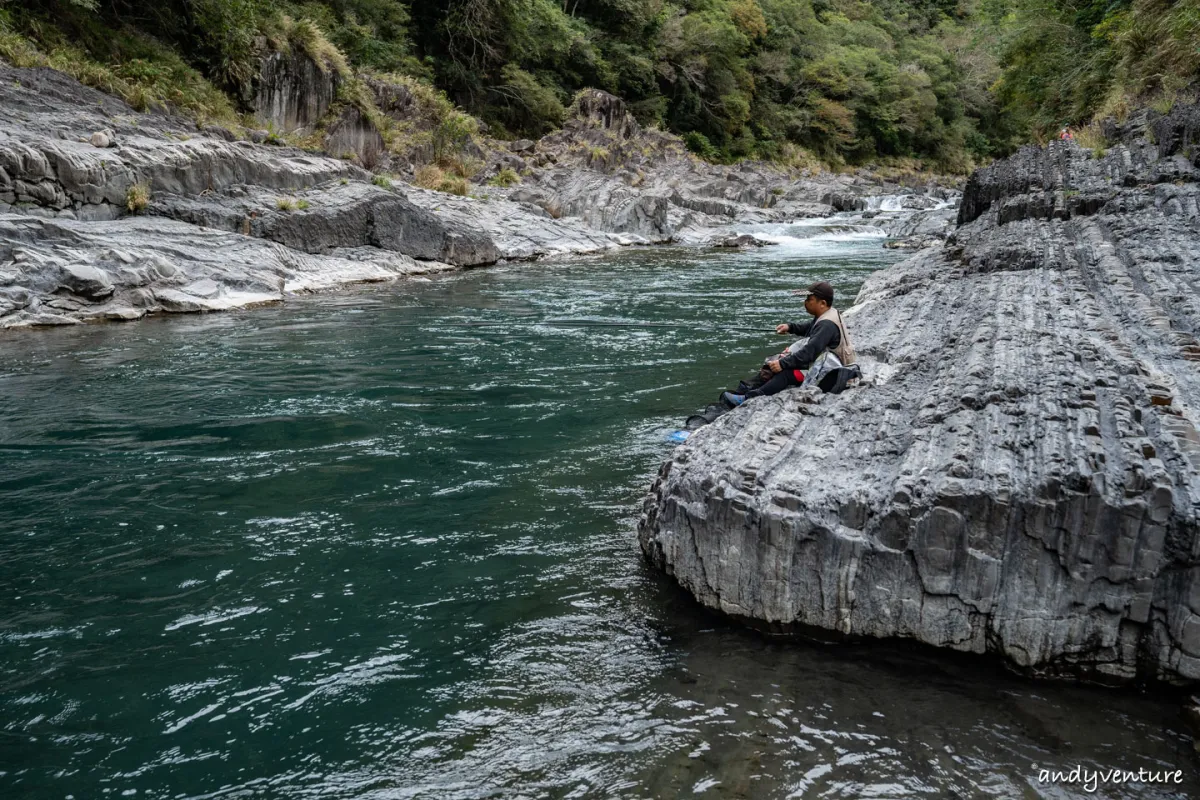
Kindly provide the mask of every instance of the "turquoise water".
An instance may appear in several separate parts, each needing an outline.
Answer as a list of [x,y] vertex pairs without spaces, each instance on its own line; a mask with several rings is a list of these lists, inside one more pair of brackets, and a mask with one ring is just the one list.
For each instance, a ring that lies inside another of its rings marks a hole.
[[[1200,788],[1175,704],[1151,697],[1023,682],[982,661],[876,645],[840,646],[772,642],[707,614],[643,564],[634,537],[641,499],[670,447],[665,435],[788,340],[757,331],[801,313],[788,289],[825,277],[851,297],[865,274],[894,260],[875,235],[794,229],[777,248],[721,255],[682,250],[628,251],[614,257],[498,267],[429,281],[355,289],[246,312],[8,334],[0,344],[0,797],[60,798],[442,797],[1187,797]],[[1111,787],[1099,793],[1037,784],[1037,768],[1079,765],[1184,769],[1184,785]],[[571,327],[553,319],[654,323],[663,327]]]

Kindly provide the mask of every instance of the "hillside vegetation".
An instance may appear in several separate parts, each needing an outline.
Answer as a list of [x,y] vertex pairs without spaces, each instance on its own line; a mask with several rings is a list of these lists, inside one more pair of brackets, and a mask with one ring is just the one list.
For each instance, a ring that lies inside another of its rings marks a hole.
[[252,82],[262,50],[286,40],[314,50],[331,68],[401,75],[482,119],[496,138],[541,135],[559,126],[574,93],[587,86],[623,96],[640,122],[679,133],[695,153],[717,162],[752,157],[797,164],[907,163],[958,172],[1066,124],[1083,124],[1098,114],[1121,114],[1142,103],[1166,105],[1193,88],[1200,62],[1200,0],[874,0],[306,0],[0,0],[0,55],[22,66],[48,64],[125,98],[138,107],[170,106],[205,120],[234,120],[249,108]]
[[1086,123],[1099,115],[1121,117],[1137,107],[1149,106],[1165,112],[1182,96],[1195,96],[1200,70],[1200,0],[988,0],[982,3],[977,27],[992,34],[1003,72],[992,92],[1015,127],[1039,137],[1050,135],[1062,125]]

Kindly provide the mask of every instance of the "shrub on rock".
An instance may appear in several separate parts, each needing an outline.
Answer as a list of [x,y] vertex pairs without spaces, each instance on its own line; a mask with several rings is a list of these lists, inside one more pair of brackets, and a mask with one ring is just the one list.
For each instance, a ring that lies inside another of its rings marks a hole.
[[127,210],[131,213],[139,213],[148,206],[150,198],[150,188],[148,184],[143,182],[131,185],[126,192],[126,204]]

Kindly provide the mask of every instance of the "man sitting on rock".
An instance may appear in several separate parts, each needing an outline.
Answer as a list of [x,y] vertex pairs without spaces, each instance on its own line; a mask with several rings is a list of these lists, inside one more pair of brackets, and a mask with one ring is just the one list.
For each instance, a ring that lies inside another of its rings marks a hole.
[[[834,290],[830,282],[816,282],[808,288],[804,304],[805,310],[815,319],[804,323],[785,323],[777,326],[776,333],[808,336],[808,341],[796,351],[785,353],[765,364],[758,378],[748,384],[744,382],[739,388],[744,392],[724,392],[721,399],[732,406],[738,406],[753,397],[773,395],[787,388],[805,383],[805,370],[811,369],[810,381],[818,384],[823,391],[839,393],[844,388],[846,381],[858,376],[856,356],[842,320],[840,312],[833,308]],[[830,355],[837,359],[837,363],[830,359]]]

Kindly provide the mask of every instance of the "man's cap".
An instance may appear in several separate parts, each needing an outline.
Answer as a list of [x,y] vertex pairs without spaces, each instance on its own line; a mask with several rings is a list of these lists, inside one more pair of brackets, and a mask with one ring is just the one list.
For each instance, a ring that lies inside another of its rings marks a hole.
[[821,281],[813,284],[805,290],[795,290],[792,294],[801,295],[813,295],[831,305],[833,304],[834,296],[834,288],[829,282]]

